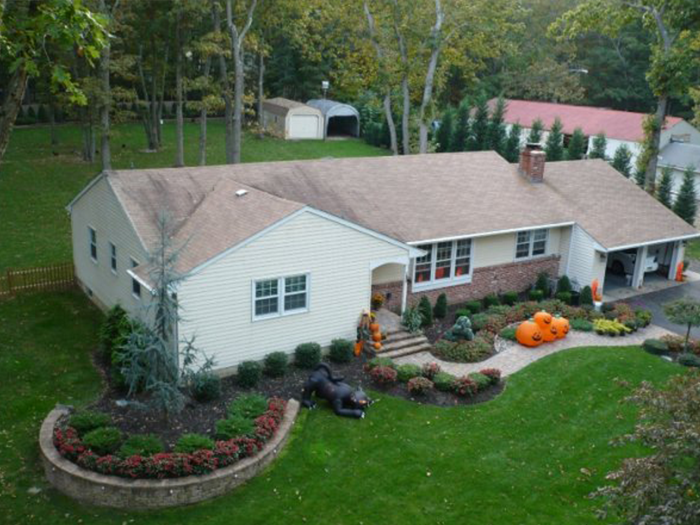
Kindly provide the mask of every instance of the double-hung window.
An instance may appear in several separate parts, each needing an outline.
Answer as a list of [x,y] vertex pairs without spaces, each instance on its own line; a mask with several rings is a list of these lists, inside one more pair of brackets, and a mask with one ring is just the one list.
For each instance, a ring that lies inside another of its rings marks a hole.
[[117,250],[116,246],[112,243],[110,241],[109,245],[110,249],[110,267],[112,272],[116,274],[117,272]]
[[427,253],[415,260],[414,284],[418,286],[447,285],[453,281],[462,282],[469,281],[471,274],[472,239],[462,239],[455,241],[448,241],[418,246],[419,249],[423,250]]
[[92,227],[88,227],[89,237],[89,246],[90,256],[93,262],[97,263],[98,252],[97,251],[97,236],[96,231]]
[[254,281],[254,318],[264,318],[285,315],[307,311],[309,302],[309,276],[305,274]]
[[[132,295],[136,298],[140,300],[141,298],[141,284],[136,278],[132,277]],[[130,263],[132,270],[139,265],[138,261],[131,258]]]
[[516,259],[520,259],[544,255],[546,252],[548,236],[548,229],[537,229],[539,230],[526,231],[517,233],[516,246]]

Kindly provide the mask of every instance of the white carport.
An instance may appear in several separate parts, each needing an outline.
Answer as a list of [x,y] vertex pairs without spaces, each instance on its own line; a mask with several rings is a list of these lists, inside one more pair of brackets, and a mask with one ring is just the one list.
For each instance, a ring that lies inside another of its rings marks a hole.
[[324,135],[324,118],[321,112],[317,109],[297,101],[277,97],[263,101],[263,125],[267,133],[286,139],[322,139]]
[[348,136],[358,137],[360,129],[360,115],[358,110],[354,107],[348,104],[326,99],[313,99],[306,102],[310,106],[316,108],[323,114],[325,119],[324,138],[330,136]]

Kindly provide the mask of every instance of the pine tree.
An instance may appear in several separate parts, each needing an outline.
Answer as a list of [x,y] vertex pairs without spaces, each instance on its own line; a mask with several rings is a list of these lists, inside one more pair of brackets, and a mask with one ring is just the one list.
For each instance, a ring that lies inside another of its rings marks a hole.
[[443,114],[439,127],[436,133],[437,149],[438,152],[445,152],[450,151],[450,142],[453,131],[453,116],[454,112],[452,108],[448,107]]
[[663,168],[660,183],[657,189],[656,198],[669,209],[673,209],[671,192],[672,188],[672,169],[668,166]]
[[580,128],[576,128],[572,135],[566,152],[566,156],[567,160],[581,160],[585,152],[586,140],[585,136]]
[[549,162],[559,161],[563,159],[564,153],[563,144],[562,123],[557,116],[550,130],[547,138],[545,147],[546,159]]
[[487,149],[493,150],[501,154],[503,154],[506,136],[506,129],[504,121],[504,117],[506,106],[503,98],[499,97],[489,120],[488,135],[488,144]]
[[632,171],[631,160],[631,153],[629,149],[626,144],[622,144],[616,149],[613,160],[611,164],[613,167],[627,178],[631,176]]
[[634,176],[636,184],[641,187],[644,188],[645,184],[645,172],[644,170],[636,169],[635,172]]
[[520,153],[520,140],[522,129],[519,123],[514,123],[510,129],[505,144],[502,156],[510,163],[514,163],[518,162]]
[[450,138],[449,151],[466,151],[468,142],[470,135],[470,109],[468,100],[465,98],[458,107],[454,124],[451,137]]
[[542,139],[542,134],[544,127],[543,123],[538,117],[533,123],[529,134],[527,138],[527,143],[535,143],[539,144]]
[[488,140],[489,118],[488,102],[484,96],[482,96],[477,100],[476,113],[471,128],[471,134],[467,143],[469,151],[482,151],[488,149]]
[[606,159],[606,155],[607,141],[606,137],[604,133],[600,133],[595,136],[592,145],[592,149],[589,154],[589,158],[594,159]]
[[697,209],[696,192],[694,183],[695,181],[694,167],[690,166],[686,169],[683,177],[683,181],[672,210],[680,217],[693,226]]

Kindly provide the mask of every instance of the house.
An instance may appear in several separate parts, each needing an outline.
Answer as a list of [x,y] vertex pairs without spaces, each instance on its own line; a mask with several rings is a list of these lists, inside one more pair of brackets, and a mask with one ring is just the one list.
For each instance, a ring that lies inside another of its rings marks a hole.
[[[643,123],[646,114],[601,108],[535,101],[515,100],[507,99],[504,120],[508,126],[518,122],[523,128],[523,145],[535,119],[539,119],[543,122],[545,130],[550,130],[556,118],[561,119],[566,144],[576,128],[581,128],[588,141],[588,150],[592,149],[595,135],[605,133],[607,140],[606,156],[611,159],[620,145],[625,144],[631,151],[633,164],[641,149],[641,144],[644,138]],[[660,149],[671,143],[678,143],[700,145],[700,132],[687,122],[679,117],[668,116],[661,136]],[[496,98],[488,102],[492,110],[495,106]],[[544,132],[542,142],[544,143],[548,134]]]
[[700,191],[700,145],[671,142],[662,148],[659,155],[658,165],[660,169],[667,168],[671,168],[672,180],[672,191],[674,195],[677,194],[683,181],[684,174],[687,168],[691,168],[695,175],[695,186],[697,191]]
[[[687,240],[699,237],[699,233],[600,159],[544,164],[544,152],[527,147],[518,166],[511,165],[494,152],[452,153],[395,157],[352,158],[198,167],[108,171],[95,178],[69,205],[76,275],[84,291],[103,308],[119,303],[135,316],[149,300],[149,253],[157,244],[159,215],[166,210],[173,223],[173,245],[182,246],[176,269],[185,277],[176,291],[183,318],[178,327],[179,337],[190,337],[224,369],[277,350],[292,351],[299,343],[314,341],[326,346],[335,337],[353,338],[361,311],[369,307],[373,291],[386,294],[388,307],[400,310],[427,294],[433,301],[442,292],[454,303],[498,292],[527,290],[542,271],[553,277],[567,274],[579,288],[597,279],[605,288],[609,256],[621,250],[634,250],[639,262],[654,254],[658,257],[660,278],[673,278]],[[646,277],[638,261],[630,278],[630,286],[642,288]]]
[[278,97],[263,101],[263,127],[267,133],[285,139],[324,139],[324,118],[322,113],[317,109],[302,103],[284,98]]
[[350,105],[327,99],[311,99],[306,103],[310,106],[319,109],[324,116],[325,121],[324,130],[324,138],[331,136],[346,136],[359,137],[360,131],[360,115],[358,110],[354,107]]

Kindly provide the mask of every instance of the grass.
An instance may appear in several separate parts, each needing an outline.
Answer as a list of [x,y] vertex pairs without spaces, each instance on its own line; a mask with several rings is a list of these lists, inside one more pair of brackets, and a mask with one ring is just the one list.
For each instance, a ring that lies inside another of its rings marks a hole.
[[[80,160],[81,132],[77,125],[65,125],[58,128],[59,144],[56,148],[50,147],[49,127],[16,128],[12,135],[9,149],[0,167],[0,223],[4,227],[0,244],[0,272],[9,267],[27,267],[71,260],[70,223],[64,208],[70,201],[100,170],[99,160],[91,165]],[[243,162],[270,161],[317,158],[385,155],[386,151],[370,146],[359,140],[313,141],[287,141],[271,138],[260,139],[252,135],[245,135],[242,147]],[[142,168],[172,166],[174,159],[175,130],[173,122],[166,122],[163,129],[164,148],[156,153],[147,153],[142,125],[136,122],[115,126],[112,146],[114,168]],[[210,123],[208,131],[208,164],[223,164],[225,159],[223,122],[214,120]],[[185,127],[185,160],[187,165],[197,165],[199,124],[188,122]]]
[[[435,408],[380,395],[364,421],[337,418],[323,403],[317,411],[303,411],[287,449],[269,470],[229,495],[189,508],[146,513],[127,513],[83,507],[48,487],[38,465],[36,438],[41,419],[56,402],[80,404],[96,396],[100,385],[90,361],[90,350],[94,347],[99,314],[77,293],[32,295],[0,304],[0,374],[4,379],[0,394],[0,444],[0,514],[7,523],[159,524],[298,523],[318,524],[337,523],[497,523],[517,525],[551,523],[598,524],[593,512],[596,504],[586,496],[604,481],[604,475],[637,449],[609,447],[609,440],[633,428],[634,412],[631,406],[619,403],[631,390],[618,384],[617,377],[634,385],[645,379],[660,383],[682,369],[635,348],[583,348],[559,353],[539,361],[510,378],[505,392],[494,401],[473,407]],[[42,489],[36,496],[27,491],[34,486]]]
[[700,240],[694,240],[688,242],[685,253],[686,257],[692,259],[696,260],[700,260]]

